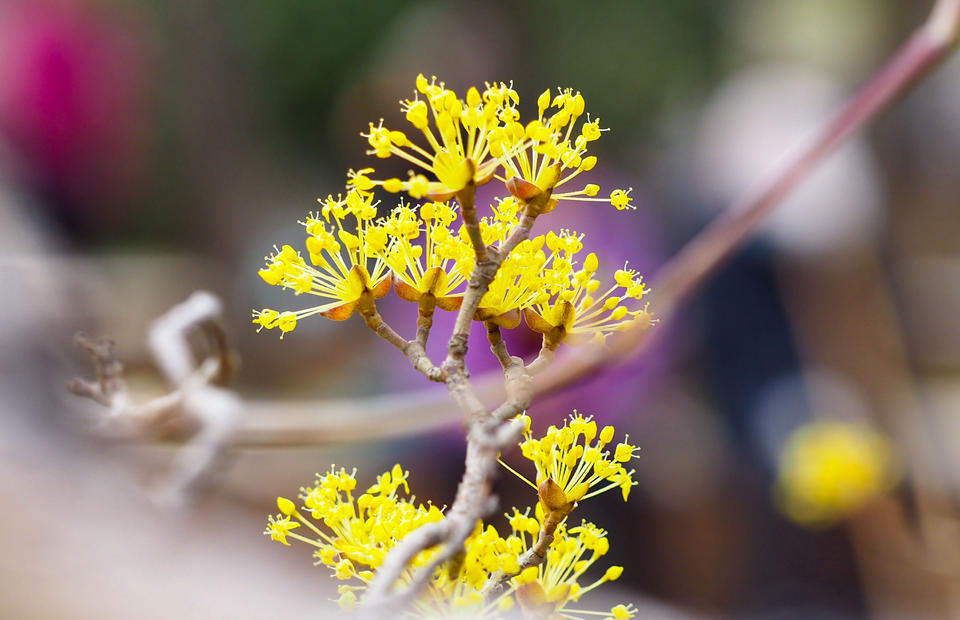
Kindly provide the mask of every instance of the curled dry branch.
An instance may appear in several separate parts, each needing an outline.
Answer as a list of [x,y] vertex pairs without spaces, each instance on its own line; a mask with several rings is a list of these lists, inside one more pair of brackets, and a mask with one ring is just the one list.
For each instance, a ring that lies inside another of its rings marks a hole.
[[[211,293],[198,291],[155,321],[149,331],[149,345],[158,367],[173,389],[164,395],[139,404],[130,397],[122,376],[123,367],[116,358],[114,344],[108,340],[92,340],[79,333],[75,342],[89,354],[94,366],[95,380],[72,379],[66,387],[75,394],[93,400],[106,409],[99,418],[100,428],[106,432],[139,438],[164,436],[174,428],[191,436],[178,452],[173,466],[160,490],[160,500],[180,501],[220,459],[233,438],[242,405],[241,400],[231,391],[219,386],[229,378],[234,368],[234,357],[227,344],[225,334],[220,324],[221,304]],[[189,337],[195,330],[206,338],[211,355],[199,363],[195,360]]]

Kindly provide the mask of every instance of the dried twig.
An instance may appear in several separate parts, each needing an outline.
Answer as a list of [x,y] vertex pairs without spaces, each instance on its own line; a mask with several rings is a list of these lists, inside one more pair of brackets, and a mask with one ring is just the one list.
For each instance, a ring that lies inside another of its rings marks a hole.
[[[150,329],[149,344],[158,367],[174,389],[166,395],[138,404],[129,397],[122,376],[122,366],[115,358],[113,342],[106,340],[94,341],[78,333],[75,342],[89,353],[94,364],[96,381],[74,379],[66,386],[74,394],[94,400],[108,410],[100,422],[105,430],[141,437],[148,435],[158,436],[168,431],[171,424],[185,430],[192,423],[199,423],[199,429],[179,452],[161,491],[163,499],[178,501],[209,472],[230,444],[239,416],[241,401],[233,392],[214,385],[227,379],[234,366],[220,322],[221,304],[211,293],[197,292],[156,320]],[[214,352],[199,365],[192,354],[188,337],[195,329],[206,335]]]
[[115,352],[115,343],[108,339],[94,340],[82,333],[77,333],[74,337],[74,343],[87,352],[94,366],[95,381],[90,381],[79,378],[71,379],[67,384],[67,389],[75,394],[91,399],[104,406],[113,414],[122,409],[126,406],[129,398],[126,385],[123,379],[123,365],[117,360]]

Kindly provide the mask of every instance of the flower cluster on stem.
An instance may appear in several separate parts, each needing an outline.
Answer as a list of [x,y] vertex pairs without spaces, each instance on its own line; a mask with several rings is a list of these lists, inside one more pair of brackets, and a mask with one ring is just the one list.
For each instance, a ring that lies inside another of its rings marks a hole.
[[[308,262],[288,244],[271,254],[260,274],[267,283],[325,299],[321,305],[294,311],[259,310],[253,313],[258,328],[290,333],[301,319],[317,314],[339,322],[359,313],[370,329],[399,349],[426,378],[444,383],[468,423],[465,470],[455,498],[445,512],[391,494],[407,482],[402,468],[380,476],[390,488],[386,498],[369,491],[353,501],[348,474],[332,471],[301,495],[306,510],[332,528],[339,518],[365,524],[321,535],[292,503],[282,500],[266,532],[281,542],[301,535],[292,531],[303,525],[314,533],[324,562],[340,577],[356,576],[363,584],[363,605],[369,610],[403,607],[429,613],[455,605],[486,613],[518,603],[528,615],[567,614],[567,605],[600,583],[618,577],[622,569],[608,569],[603,579],[581,588],[582,573],[608,548],[605,531],[587,522],[568,529],[565,521],[577,502],[608,489],[620,488],[625,500],[633,479],[623,465],[634,453],[618,445],[612,458],[603,448],[611,439],[591,419],[576,415],[561,429],[551,428],[538,446],[535,509],[522,514],[528,535],[536,523],[536,538],[516,531],[504,538],[482,522],[496,510],[491,488],[501,451],[522,438],[529,447],[529,418],[519,417],[530,404],[534,374],[548,365],[560,344],[602,343],[608,334],[638,324],[647,327],[655,322],[642,299],[648,290],[641,277],[626,266],[612,274],[613,283],[603,288],[598,254],[589,251],[580,262],[585,236],[562,227],[534,236],[533,226],[562,200],[609,203],[620,211],[631,208],[629,190],[616,190],[599,199],[599,185],[580,182],[598,163],[588,149],[605,131],[585,110],[584,96],[570,89],[542,93],[537,102],[538,117],[524,125],[520,119],[518,94],[506,82],[468,89],[463,99],[439,80],[417,77],[415,98],[401,102],[408,121],[423,138],[415,140],[379,121],[362,134],[376,158],[400,158],[415,166],[406,179],[378,177],[374,167],[348,171],[345,195],[323,199],[321,212],[306,218]],[[473,321],[485,322],[492,350],[502,365],[507,398],[498,408],[488,410],[474,393],[464,361]],[[392,288],[401,299],[419,304],[415,337],[405,339],[380,315],[376,303]],[[508,352],[500,331],[525,324],[544,338],[541,353],[530,365]],[[436,310],[457,312],[444,361],[435,364],[425,353]],[[499,180],[507,192],[481,214],[476,203],[476,187]],[[374,196],[377,190],[406,194],[412,199],[383,212]],[[376,520],[395,518],[398,535],[376,540]],[[368,532],[375,548],[360,550],[347,532]],[[340,601],[348,607],[357,601],[357,586],[344,586]],[[621,605],[609,611],[612,618],[630,617],[633,608]],[[359,504],[379,497],[376,516]],[[329,501],[323,510],[310,508],[318,493]]]

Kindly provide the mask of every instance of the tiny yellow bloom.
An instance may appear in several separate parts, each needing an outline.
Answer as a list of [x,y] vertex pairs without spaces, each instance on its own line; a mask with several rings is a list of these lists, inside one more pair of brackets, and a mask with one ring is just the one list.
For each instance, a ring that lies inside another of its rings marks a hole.
[[539,567],[535,566],[531,566],[523,570],[515,579],[518,584],[531,583],[537,579],[539,572]]
[[293,502],[287,499],[282,497],[278,497],[277,502],[278,508],[283,515],[289,516],[293,514],[296,510],[295,506]]
[[618,444],[615,450],[614,460],[621,463],[627,462],[633,458],[635,450],[636,452],[640,448],[625,442],[629,438],[628,434],[625,438],[624,442]]
[[610,612],[611,616],[616,620],[628,620],[636,615],[636,610],[632,605],[628,606],[623,604],[619,604],[611,609]]
[[289,515],[282,518],[276,518],[270,516],[267,528],[264,532],[265,535],[269,535],[273,541],[277,541],[289,547],[286,537],[292,529],[299,528],[301,523],[291,522]]
[[356,608],[357,598],[355,593],[351,590],[346,590],[340,594],[340,596],[337,601],[340,608],[345,611],[352,611]]

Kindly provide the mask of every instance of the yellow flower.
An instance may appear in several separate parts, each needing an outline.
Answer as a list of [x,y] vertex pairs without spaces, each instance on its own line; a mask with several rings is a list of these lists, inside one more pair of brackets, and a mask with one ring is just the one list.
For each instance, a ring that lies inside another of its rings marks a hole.
[[528,327],[544,335],[547,346],[555,349],[562,341],[575,346],[586,342],[603,343],[608,334],[637,325],[647,327],[655,321],[645,305],[639,304],[647,290],[642,277],[626,266],[614,273],[614,283],[602,293],[596,294],[602,283],[594,277],[599,267],[599,261],[595,253],[588,254],[579,270],[574,268],[574,255],[582,249],[581,237],[567,231],[561,231],[560,235],[547,237],[547,246],[558,256],[552,260],[550,268],[545,275],[543,290],[535,305],[523,311]]
[[631,190],[614,190],[608,198],[597,197],[601,188],[595,184],[586,184],[579,188],[558,193],[561,187],[570,183],[583,172],[588,172],[596,166],[597,157],[587,154],[588,145],[599,138],[604,130],[600,128],[599,119],[590,120],[588,114],[583,122],[585,103],[581,94],[568,88],[560,90],[552,99],[550,89],[544,91],[538,99],[538,118],[524,127],[515,122],[505,129],[512,134],[514,144],[521,142],[521,137],[526,139],[528,146],[510,152],[504,162],[505,174],[503,178],[512,194],[525,201],[550,191],[550,197],[541,212],[551,211],[560,200],[608,202],[619,210],[636,208],[630,204],[629,194]]
[[515,123],[520,114],[515,110],[520,98],[511,87],[502,83],[487,84],[483,93],[471,86],[463,100],[434,77],[429,81],[421,74],[416,79],[415,98],[401,102],[406,118],[423,136],[426,143],[424,147],[409,139],[404,132],[385,128],[382,120],[376,125],[370,123],[368,132],[363,134],[371,147],[368,153],[379,158],[399,157],[432,175],[435,180],[411,172],[408,180],[393,179],[370,181],[370,185],[379,185],[389,192],[405,191],[416,199],[425,197],[435,200],[447,200],[471,183],[481,185],[491,180],[504,157],[508,156],[518,146],[511,142],[503,127],[510,123]]
[[304,224],[308,236],[305,243],[312,266],[292,247],[287,244],[266,258],[267,264],[258,274],[269,284],[293,290],[296,295],[308,294],[332,301],[301,310],[281,313],[268,309],[253,312],[253,323],[267,329],[278,328],[285,334],[296,327],[298,320],[318,314],[337,321],[345,320],[351,316],[364,296],[371,300],[380,298],[389,291],[391,281],[385,258],[389,239],[382,227],[373,223],[377,210],[372,195],[353,189],[346,196],[328,197],[323,201],[320,214],[310,213]]
[[897,475],[892,448],[884,436],[863,425],[838,421],[821,421],[808,424],[795,431],[788,439],[780,458],[778,485],[782,506],[788,515],[799,523],[807,525],[830,524],[850,514],[878,495],[885,492],[895,483]]
[[347,589],[339,592],[340,596],[337,601],[340,608],[345,611],[352,611],[356,608],[357,598],[353,590]]
[[529,485],[537,489],[543,500],[544,481],[552,481],[556,486],[556,498],[547,500],[553,504],[546,507],[551,510],[561,509],[564,504],[579,502],[619,486],[625,502],[631,487],[636,483],[632,478],[633,470],[627,471],[622,464],[632,459],[639,448],[622,441],[616,448],[616,452],[613,459],[604,447],[611,442],[615,431],[612,426],[608,426],[598,433],[598,426],[591,416],[585,417],[575,411],[561,427],[551,425],[543,437],[536,439],[528,429],[524,434],[520,444],[522,456],[535,464],[536,484],[508,466],[501,459],[501,464]]
[[300,527],[300,523],[291,522],[289,516],[276,519],[270,515],[267,527],[263,534],[271,536],[271,540],[280,542],[288,547],[290,545],[286,540],[287,535],[294,529]]
[[428,295],[432,296],[437,307],[446,310],[458,310],[462,302],[462,291],[457,292],[465,283],[470,275],[460,267],[463,260],[472,260],[474,252],[471,246],[450,230],[457,216],[455,207],[446,202],[432,202],[420,205],[418,210],[403,204],[394,209],[381,226],[391,239],[386,255],[386,261],[394,273],[395,289],[400,297],[408,301],[418,302]]

